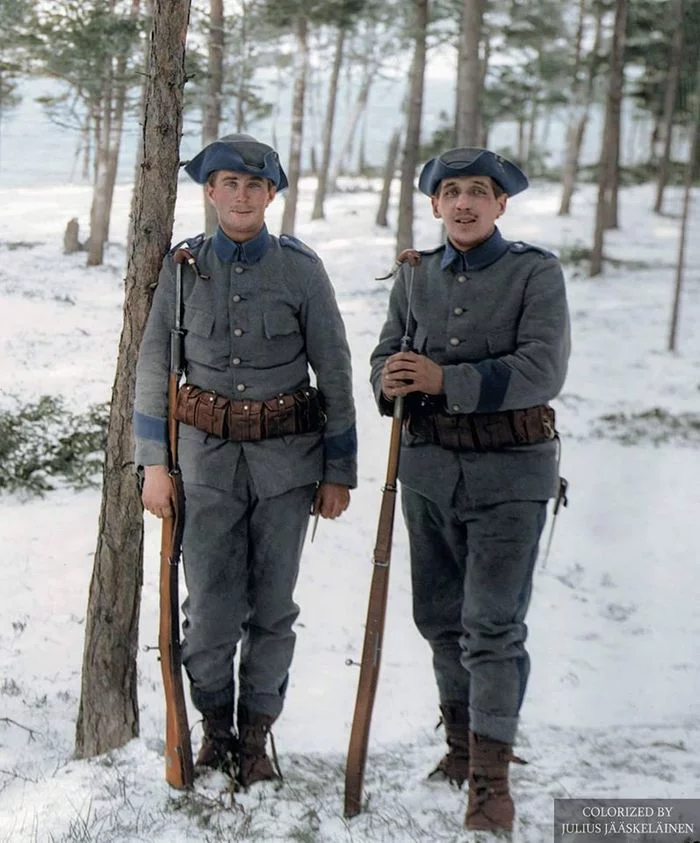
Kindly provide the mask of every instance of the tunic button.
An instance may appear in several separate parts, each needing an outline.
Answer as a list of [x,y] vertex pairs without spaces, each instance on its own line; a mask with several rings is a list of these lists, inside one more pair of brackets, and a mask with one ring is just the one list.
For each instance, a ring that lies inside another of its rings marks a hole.
[[235,330],[234,328],[233,334],[237,337],[238,337],[242,336],[243,332],[242,329],[238,328],[236,328]]
[[458,275],[457,278],[458,283],[463,283],[467,280],[465,275]]
[[234,270],[237,274],[240,274],[244,272],[243,267],[239,265],[240,266],[236,266]]
[[456,307],[453,311],[454,315],[459,316],[463,314],[464,313],[464,309],[460,307]]
[[235,367],[236,366],[240,365],[241,361],[241,359],[236,357],[237,358],[233,358],[232,363]]
[[241,301],[241,296],[237,294],[233,296],[233,301],[237,303]]
[[459,338],[455,337],[451,337],[449,341],[451,346],[455,346],[459,345],[460,341]]
[[458,404],[453,404],[452,407],[453,412],[459,412],[460,408],[460,405]]
[[238,392],[242,392],[245,391],[246,387],[244,384],[238,384],[236,388]]

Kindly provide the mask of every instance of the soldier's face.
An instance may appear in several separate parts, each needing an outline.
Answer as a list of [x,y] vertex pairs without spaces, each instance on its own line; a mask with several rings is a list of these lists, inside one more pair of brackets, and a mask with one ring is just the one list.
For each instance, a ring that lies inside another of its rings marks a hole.
[[256,236],[264,224],[265,210],[276,194],[276,190],[268,179],[240,172],[221,170],[214,174],[213,183],[207,184],[207,195],[209,200],[216,209],[220,226],[231,239],[237,242],[244,242]]
[[488,238],[494,229],[496,220],[503,214],[507,201],[507,195],[503,193],[497,197],[494,192],[494,186],[490,178],[483,176],[462,176],[445,179],[440,183],[438,194],[431,197],[432,208],[435,217],[443,220],[448,236],[453,245],[461,251],[465,251],[476,246]]

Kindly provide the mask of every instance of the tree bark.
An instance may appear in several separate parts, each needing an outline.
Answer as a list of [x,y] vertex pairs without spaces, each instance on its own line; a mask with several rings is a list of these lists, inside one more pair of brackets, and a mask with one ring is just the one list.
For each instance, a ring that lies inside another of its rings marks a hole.
[[[202,148],[218,138],[221,119],[224,64],[224,11],[223,0],[210,0],[210,17],[209,22],[207,80],[202,119]],[[203,196],[205,216],[205,233],[210,236],[216,229],[218,223],[216,211],[204,192]]]
[[401,128],[396,128],[393,133],[388,146],[383,177],[383,182],[380,200],[375,221],[377,226],[384,227],[388,227],[388,211],[390,200],[391,187],[398,162],[401,137]]
[[287,173],[289,185],[285,201],[281,227],[281,232],[294,236],[299,184],[301,168],[301,149],[303,134],[304,108],[306,88],[306,81],[308,62],[308,23],[306,17],[300,16],[295,20],[295,33],[297,45],[297,52],[295,56],[295,68],[291,123],[290,148]]
[[662,121],[664,144],[663,151],[659,164],[654,211],[659,214],[662,210],[664,192],[668,182],[673,132],[673,126],[678,88],[680,77],[684,45],[683,16],[683,0],[676,0],[673,15],[676,25],[672,39],[667,80],[664,98],[664,105]]
[[599,164],[598,195],[593,246],[591,256],[590,274],[592,278],[602,272],[604,232],[613,218],[611,203],[617,200],[615,188],[616,175],[613,171],[619,156],[619,130],[620,110],[624,71],[624,51],[628,0],[616,0],[616,7],[610,68],[610,72],[603,142]]
[[414,14],[414,52],[412,64],[407,127],[402,161],[397,240],[397,251],[400,252],[413,246],[413,199],[415,174],[418,161],[422,115],[424,81],[426,58],[426,49],[429,0],[414,0],[413,6]]
[[[117,176],[127,98],[127,83],[128,47],[124,47],[114,59],[108,59],[109,67],[108,71],[109,83],[104,90],[103,101],[104,105],[102,131],[102,143],[98,149],[98,161],[97,178],[91,216],[91,227],[87,266],[102,265],[104,258],[104,246],[108,242],[114,191]],[[140,0],[131,0],[130,16],[133,20],[138,17],[140,10]]]
[[328,97],[322,142],[322,159],[318,174],[317,186],[311,220],[325,218],[324,209],[324,203],[327,189],[337,97],[339,76],[343,58],[344,47],[346,36],[346,31],[345,27],[340,27],[337,36],[334,57],[329,85]]
[[333,193],[337,191],[337,181],[349,157],[357,127],[361,117],[367,106],[372,82],[377,68],[375,63],[365,65],[362,82],[353,106],[329,179],[327,193]]
[[88,244],[87,267],[103,264],[104,246],[106,240],[109,156],[109,145],[112,139],[113,97],[113,72],[112,59],[109,55],[105,60],[105,67],[100,94],[100,119],[96,125],[95,144],[95,174],[90,215],[90,232]]
[[76,757],[90,757],[121,746],[139,734],[136,661],[138,638],[138,612],[143,574],[143,516],[137,477],[134,470],[132,446],[132,420],[136,360],[160,265],[171,240],[177,184],[185,75],[184,59],[190,0],[155,0],[143,130],[144,160],[139,175],[130,226],[125,288],[124,321],[112,394],[104,469],[103,490],[96,551],[87,610],[80,703],[76,732]]
[[479,104],[482,93],[482,72],[479,54],[483,17],[483,0],[463,0],[463,10],[458,52],[456,127],[456,146],[479,146],[483,131],[481,113]]
[[692,128],[689,157],[686,167],[684,182],[684,194],[681,219],[679,244],[674,292],[674,297],[669,329],[668,351],[676,351],[677,334],[684,269],[686,240],[693,182],[700,149],[700,56],[699,54],[696,73],[695,92],[695,106],[693,111]]
[[[580,0],[578,25],[576,39],[576,54],[573,83],[574,87],[574,103],[569,120],[567,132],[566,150],[562,174],[562,193],[558,215],[569,216],[571,208],[571,202],[577,179],[581,151],[589,117],[597,73],[596,62],[590,62],[585,86],[579,80],[582,50],[583,29],[587,0]],[[598,55],[602,38],[602,15],[596,18],[596,27],[594,41],[590,54],[593,58]]]
[[613,40],[609,101],[610,115],[610,134],[608,170],[609,197],[604,210],[605,215],[604,224],[607,229],[617,229],[619,225],[619,189],[621,154],[621,112],[624,82],[624,61],[628,8],[629,0],[617,0],[617,4]]

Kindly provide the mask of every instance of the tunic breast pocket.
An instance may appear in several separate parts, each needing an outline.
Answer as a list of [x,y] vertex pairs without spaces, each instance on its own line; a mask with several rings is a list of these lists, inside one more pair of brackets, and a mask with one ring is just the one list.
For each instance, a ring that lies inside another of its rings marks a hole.
[[517,343],[517,326],[515,322],[507,325],[503,325],[487,333],[487,342],[490,355],[496,357],[511,353],[515,351]]
[[198,363],[219,370],[227,369],[230,349],[230,344],[227,337],[218,336],[215,330],[216,319],[212,313],[197,308],[185,307],[183,323],[186,330],[184,343],[186,360]]

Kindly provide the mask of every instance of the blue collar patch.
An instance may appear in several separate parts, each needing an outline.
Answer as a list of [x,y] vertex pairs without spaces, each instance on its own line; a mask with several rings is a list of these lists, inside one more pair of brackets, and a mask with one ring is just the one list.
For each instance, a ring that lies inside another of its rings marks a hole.
[[265,224],[261,230],[252,240],[241,243],[237,243],[227,236],[219,226],[213,236],[213,243],[216,256],[224,263],[235,263],[254,264],[260,261],[269,249],[270,243],[270,236]]
[[451,267],[456,271],[464,271],[481,269],[495,262],[509,250],[510,242],[504,239],[497,226],[491,236],[485,241],[474,248],[464,252],[456,249],[448,239],[445,248],[441,263],[441,270]]

